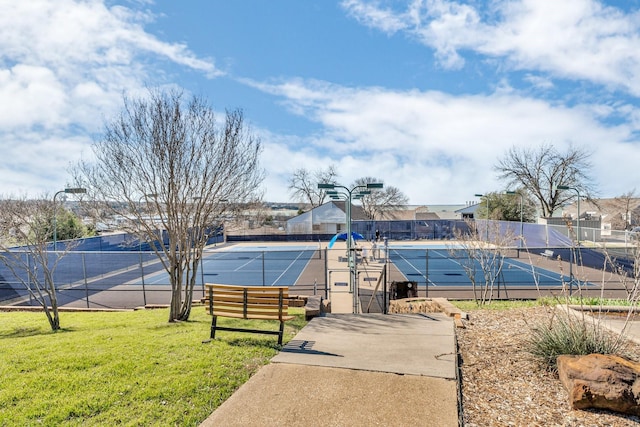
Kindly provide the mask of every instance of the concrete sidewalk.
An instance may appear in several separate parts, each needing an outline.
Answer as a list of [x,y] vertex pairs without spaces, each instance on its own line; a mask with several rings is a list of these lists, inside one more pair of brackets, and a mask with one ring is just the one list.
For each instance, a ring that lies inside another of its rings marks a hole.
[[[617,334],[621,334],[629,340],[640,345],[640,313],[633,314],[628,322],[626,319],[627,312],[625,307],[622,307],[615,311],[622,314],[618,317],[610,317],[605,315],[599,318],[597,310],[594,314],[590,315],[594,320],[594,322],[600,322],[605,327]],[[574,310],[575,314],[579,316],[579,312]],[[604,312],[607,311],[605,307]]]
[[201,426],[274,426],[278,425],[345,426],[395,425],[402,426],[458,426],[458,385],[454,321],[441,313],[428,314],[398,315],[366,314],[334,314],[312,319],[272,360],[271,364],[263,367],[214,412]]

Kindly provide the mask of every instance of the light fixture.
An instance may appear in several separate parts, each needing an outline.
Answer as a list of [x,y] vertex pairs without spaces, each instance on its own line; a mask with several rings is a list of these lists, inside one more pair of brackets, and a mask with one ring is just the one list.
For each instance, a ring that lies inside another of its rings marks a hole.
[[[349,271],[349,281],[350,289],[353,293],[353,314],[359,314],[359,306],[358,285],[355,280],[357,275],[355,260],[351,243],[352,239],[352,227],[351,208],[352,200],[360,198],[366,194],[370,194],[370,191],[367,193],[361,190],[378,189],[383,188],[383,183],[371,183],[360,185],[356,185],[352,189],[338,184],[326,183],[318,183],[317,189],[330,190],[325,192],[334,200],[339,199],[346,201],[347,248],[347,259]],[[345,191],[343,192],[335,191],[339,188]]]
[[83,194],[87,192],[86,188],[74,187],[76,188],[66,188],[62,190],[55,193],[53,199],[54,211],[54,215],[53,222],[54,220],[53,240],[53,244],[54,252],[57,251],[57,218],[56,199],[57,195],[62,193],[71,194]]

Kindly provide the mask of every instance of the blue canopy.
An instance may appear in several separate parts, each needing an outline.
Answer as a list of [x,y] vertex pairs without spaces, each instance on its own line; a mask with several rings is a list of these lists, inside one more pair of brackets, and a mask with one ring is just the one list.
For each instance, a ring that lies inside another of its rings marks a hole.
[[[332,248],[333,244],[339,239],[340,240],[347,240],[347,233],[339,233],[332,237],[332,238],[329,243],[328,248]],[[351,232],[351,236],[353,240],[363,240],[364,236],[359,233],[355,232]]]

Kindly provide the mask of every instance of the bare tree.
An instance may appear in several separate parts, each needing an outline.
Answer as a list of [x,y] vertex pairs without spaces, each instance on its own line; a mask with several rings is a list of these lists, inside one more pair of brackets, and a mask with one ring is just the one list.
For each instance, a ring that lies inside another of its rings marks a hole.
[[550,217],[556,209],[575,196],[571,192],[557,189],[557,186],[568,186],[578,190],[584,198],[594,199],[594,190],[591,179],[589,158],[591,154],[583,148],[569,147],[566,152],[560,153],[552,145],[543,145],[537,148],[519,148],[514,146],[500,159],[495,167],[501,179],[526,188],[538,202],[540,207],[540,212],[543,217]]
[[456,243],[447,248],[453,258],[457,259],[471,283],[475,302],[479,305],[491,303],[495,291],[499,292],[504,264],[508,251],[512,250],[512,243],[515,239],[513,232],[509,229],[501,230],[498,222],[486,222],[479,224],[474,221],[466,221],[468,228],[464,231],[455,230]]
[[335,183],[338,174],[335,166],[331,165],[324,169],[319,169],[312,171],[302,168],[295,170],[289,180],[289,189],[293,198],[306,203],[310,204],[312,209],[323,204],[326,199],[327,195],[325,191],[317,188],[319,183]]
[[169,321],[180,321],[189,319],[199,264],[207,241],[215,233],[228,211],[258,198],[258,187],[264,177],[258,163],[261,145],[248,129],[241,110],[227,111],[224,123],[218,123],[213,110],[203,99],[195,96],[186,102],[181,92],[150,91],[148,97],[136,99],[124,98],[124,109],[117,118],[105,125],[104,135],[92,145],[96,161],[79,163],[74,169],[75,176],[89,191],[91,198],[102,203],[101,208],[126,219],[121,229],[135,234],[150,244],[169,276],[171,287],[171,297]]
[[[387,212],[404,208],[408,202],[408,198],[401,190],[396,187],[390,186],[386,186],[382,189],[373,191],[369,194],[364,195],[360,200],[362,205],[362,209],[367,218],[372,220],[384,218]],[[366,187],[367,184],[376,183],[382,183],[383,181],[373,177],[364,177],[356,180],[353,186],[361,186]]]
[[614,229],[627,230],[638,223],[638,216],[636,212],[638,205],[636,190],[635,189],[616,197],[613,202],[615,209],[619,210],[620,214],[620,217],[612,219],[612,226]]
[[53,232],[56,209],[55,203],[49,198],[44,196],[35,200],[29,200],[25,197],[18,199],[8,198],[0,201],[0,260],[10,271],[13,279],[26,289],[31,298],[37,302],[43,309],[52,330],[60,330],[60,320],[58,310],[58,304],[54,274],[60,260],[73,248],[74,241],[66,242],[58,246],[59,250],[54,252],[49,242]]

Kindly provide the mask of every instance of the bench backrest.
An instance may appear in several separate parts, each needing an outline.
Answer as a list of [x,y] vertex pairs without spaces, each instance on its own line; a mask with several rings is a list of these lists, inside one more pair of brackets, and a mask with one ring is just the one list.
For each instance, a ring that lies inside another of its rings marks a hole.
[[208,293],[209,307],[209,314],[217,316],[251,319],[280,320],[288,316],[288,287],[241,286],[237,285],[205,284]]

